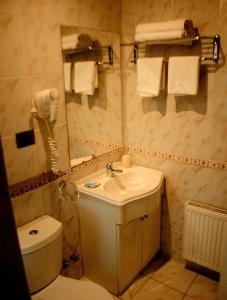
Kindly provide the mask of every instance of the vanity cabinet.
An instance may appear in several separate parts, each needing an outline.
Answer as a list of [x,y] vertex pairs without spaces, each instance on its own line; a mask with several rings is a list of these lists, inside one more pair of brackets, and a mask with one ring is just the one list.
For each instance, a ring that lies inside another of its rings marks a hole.
[[117,225],[116,227],[117,233],[116,231],[117,237],[117,247],[118,279],[118,289],[120,293],[132,280],[136,274],[138,274],[141,269],[142,259],[142,228],[141,219],[136,219],[126,224]]
[[[132,281],[135,277],[153,257],[160,247],[160,208],[161,190],[159,189],[150,195],[138,200],[133,201],[123,205],[115,205],[86,194],[80,192],[79,203],[80,222],[81,232],[82,250],[84,271],[85,275],[93,281],[101,285],[114,294],[119,295]],[[141,209],[135,201],[144,201],[150,205],[141,205]]]
[[123,291],[131,282],[134,278],[148,263],[151,259],[156,253],[160,247],[160,207],[156,209],[148,215],[145,215],[141,217],[124,224],[117,225],[117,250],[118,260],[117,258],[118,266],[118,282],[119,292]]
[[160,247],[160,205],[158,208],[148,215],[145,215],[142,219],[142,267],[144,268],[155,254]]

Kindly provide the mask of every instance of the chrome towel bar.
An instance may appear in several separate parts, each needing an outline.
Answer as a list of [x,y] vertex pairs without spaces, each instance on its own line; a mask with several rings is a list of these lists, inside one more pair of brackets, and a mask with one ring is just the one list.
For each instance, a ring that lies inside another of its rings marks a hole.
[[[191,45],[195,42],[200,42],[202,55],[201,53],[201,56],[200,61],[207,61],[214,62],[216,65],[219,61],[220,57],[220,48],[221,50],[220,41],[220,37],[217,33],[215,36],[199,36],[197,33],[195,36],[186,38],[182,37],[181,39],[169,40],[150,41],[142,42],[135,42],[131,43],[121,44],[121,46],[129,46],[133,47],[133,59],[129,62],[134,62],[132,63],[136,64],[140,54],[145,52],[147,47],[154,45],[164,45],[171,46],[169,45],[178,46],[186,46]],[[163,60],[168,61],[168,57]]]

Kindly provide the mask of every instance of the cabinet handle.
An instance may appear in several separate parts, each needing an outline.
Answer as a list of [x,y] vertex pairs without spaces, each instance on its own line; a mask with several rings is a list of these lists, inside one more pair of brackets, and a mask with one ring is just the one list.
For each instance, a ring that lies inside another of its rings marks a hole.
[[144,218],[148,218],[148,215],[144,215]]
[[141,217],[140,220],[144,220],[144,217]]

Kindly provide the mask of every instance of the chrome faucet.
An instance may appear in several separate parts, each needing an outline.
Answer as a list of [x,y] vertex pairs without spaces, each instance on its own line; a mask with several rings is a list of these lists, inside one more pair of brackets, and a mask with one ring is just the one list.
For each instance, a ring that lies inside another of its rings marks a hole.
[[121,173],[124,171],[121,169],[115,169],[114,170],[113,165],[117,163],[119,161],[111,161],[113,162],[109,162],[106,166],[107,176],[112,177],[114,176],[114,172]]

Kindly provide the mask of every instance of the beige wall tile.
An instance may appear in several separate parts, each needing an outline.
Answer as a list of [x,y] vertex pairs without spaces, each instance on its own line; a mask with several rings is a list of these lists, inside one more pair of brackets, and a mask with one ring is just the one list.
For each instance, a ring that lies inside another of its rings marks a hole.
[[[219,18],[219,31],[221,38],[221,46],[222,50],[225,55],[227,54],[227,41],[226,37],[227,31],[227,17],[223,17],[225,18]],[[226,69],[226,65],[225,63],[225,67]]]
[[182,233],[175,231],[172,230],[171,233],[171,257],[179,261],[182,261],[182,251],[183,235]]
[[[58,191],[59,183],[59,179],[58,181],[52,182],[39,188],[40,196],[41,202],[42,200],[43,210],[43,214],[52,216],[54,218],[60,221],[61,221],[60,217],[61,209],[61,200],[59,196],[59,189]],[[33,192],[36,193],[36,191]]]
[[122,24],[122,30],[123,42],[127,42],[127,38],[128,39],[132,41],[134,40],[135,28],[135,14],[133,13],[126,13],[126,11],[123,15]]
[[169,214],[171,229],[178,232],[182,232],[183,227],[184,223],[184,201],[179,201],[177,195],[176,197],[176,193],[172,194],[174,195],[168,195],[169,207]]
[[16,225],[18,227],[35,219],[38,218],[44,214],[43,210],[42,199],[42,193],[41,189],[38,189],[34,192],[29,192],[20,196],[16,197],[12,199],[12,206],[13,208]]
[[163,21],[171,18],[172,14],[172,2],[171,0],[151,1],[153,0],[132,1],[134,0],[124,0],[126,1],[122,1],[123,13],[136,13],[136,14],[138,18],[138,22],[144,22],[159,21],[161,17]]
[[[152,111],[154,103],[148,100],[142,100],[139,104],[138,110],[137,123],[136,122],[135,115],[132,110],[133,123],[134,121],[136,125],[129,124],[127,134],[129,144],[139,145],[142,147],[147,147],[157,151],[180,154],[203,159],[210,159],[222,161],[226,160],[225,140],[226,134],[226,121],[222,118],[208,118],[191,113],[191,117],[189,112],[176,114],[168,114],[164,116],[157,112]],[[137,128],[137,135],[135,135],[135,128]],[[129,139],[132,132],[132,141]],[[130,116],[129,110],[127,115]]]
[[35,160],[35,146],[33,145],[24,148],[18,149],[17,150],[16,144],[16,140],[15,136],[10,136],[2,139],[4,154],[5,163],[7,171],[8,183],[13,184],[23,180],[27,179],[36,175],[36,170],[34,162]]
[[135,6],[135,2],[132,0],[122,0],[122,9],[123,15],[127,13],[133,13],[135,9],[134,6]]
[[76,14],[76,6],[78,9],[78,1],[67,0],[63,2],[62,1],[54,0],[45,1],[39,0],[24,0],[28,3],[26,3],[26,7],[23,12],[23,15],[30,18],[45,20],[52,20],[60,22],[63,22],[67,20],[67,16],[71,22],[74,15],[76,21],[77,17],[78,19],[79,10]]
[[227,82],[226,76],[227,74],[227,69],[225,68],[220,68],[214,75],[214,88],[212,96],[212,100],[215,101],[216,101],[216,97],[218,99],[226,99],[227,87],[226,88]]
[[80,239],[79,224],[79,220],[77,215],[76,215],[69,218],[63,222],[63,229],[65,241],[69,248],[73,249],[71,250],[76,250],[80,245]]
[[173,0],[173,19],[178,18],[189,18],[193,20],[195,19],[198,20],[206,19],[207,20],[218,17],[218,9],[219,1],[217,0],[213,0],[197,1],[195,0],[189,1]]
[[173,17],[172,6],[172,2],[171,0],[167,0],[155,1],[148,0],[146,1],[138,1],[137,3],[138,7],[135,11],[135,24],[151,22],[156,22],[162,20],[162,21],[171,20]]
[[[121,25],[118,21],[120,9],[120,1],[116,1],[113,5],[108,1],[100,0],[95,2],[91,0],[85,1],[78,1],[76,4],[71,1],[71,9],[65,10],[65,6],[63,9],[64,13],[64,24],[75,24],[75,20],[77,20],[79,26],[86,27],[101,29],[107,29],[109,26],[109,30],[114,31],[120,31],[120,27]],[[108,9],[113,6],[116,6],[112,9]]]
[[0,0],[0,13],[3,14],[21,15],[23,14],[27,6],[28,2],[28,0],[16,0],[18,1],[10,0]]
[[26,73],[29,75],[54,75],[62,73],[62,64],[60,36],[60,30],[59,25],[52,23],[45,23],[37,21],[33,21],[27,20],[25,24],[25,30],[26,52],[26,66],[27,64]]
[[195,26],[196,25],[199,29],[200,36],[201,35],[206,35],[210,36],[214,35],[218,33],[220,33],[219,30],[219,25],[218,18],[214,18],[214,15],[212,18],[202,19],[196,20]]
[[14,78],[2,78],[0,81],[0,92],[1,96],[0,107],[0,123],[1,133],[3,137],[10,136],[18,132],[28,130],[32,128],[32,125],[30,121],[31,117],[30,108],[30,102],[28,101],[27,88],[27,83],[26,79]]
[[227,17],[227,1],[225,0],[220,0],[219,3],[219,17]]
[[25,75],[25,56],[26,54],[24,48],[24,23],[23,18],[0,15],[0,45],[1,43],[0,52],[0,77],[10,77],[8,76],[14,77],[21,76]]

